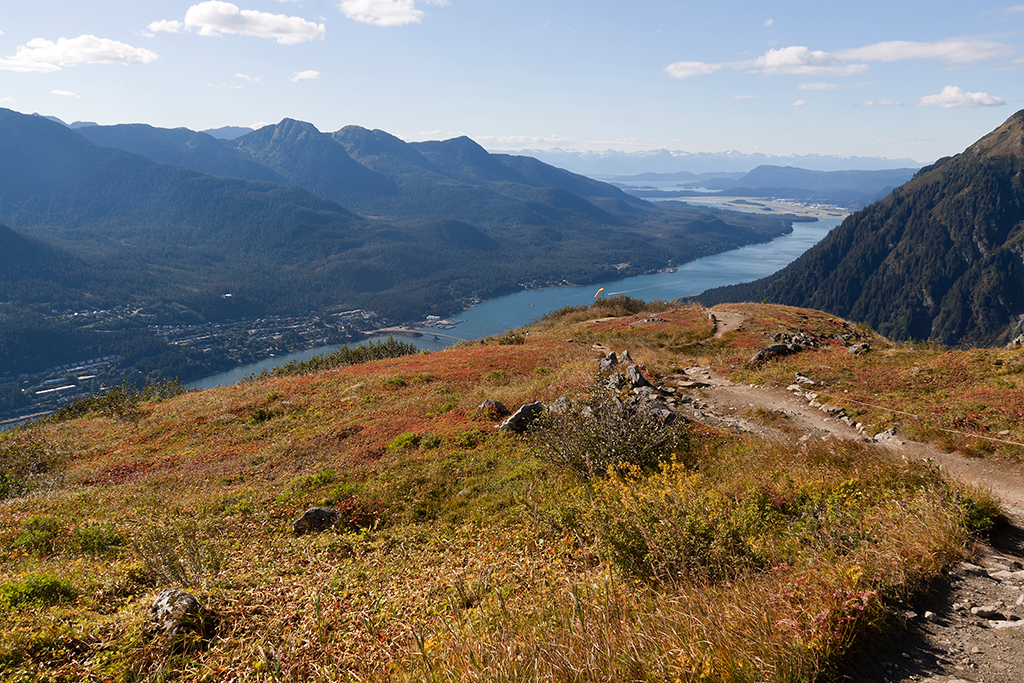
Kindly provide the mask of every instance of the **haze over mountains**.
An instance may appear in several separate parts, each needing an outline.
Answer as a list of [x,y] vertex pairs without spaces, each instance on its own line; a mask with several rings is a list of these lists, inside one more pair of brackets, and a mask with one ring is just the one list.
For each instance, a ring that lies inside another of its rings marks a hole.
[[864,322],[894,339],[926,339],[945,344],[997,344],[1019,334],[1024,313],[1024,110],[957,156],[939,160],[878,203],[852,215],[810,251],[779,272],[756,282],[708,291],[698,298],[708,304],[726,301],[765,301],[815,308]]

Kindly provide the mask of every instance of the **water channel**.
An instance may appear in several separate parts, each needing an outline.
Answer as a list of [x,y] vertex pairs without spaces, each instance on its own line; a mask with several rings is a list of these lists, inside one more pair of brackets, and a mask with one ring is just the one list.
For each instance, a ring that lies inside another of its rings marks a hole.
[[[762,244],[757,244],[699,259],[679,266],[677,272],[642,275],[583,287],[567,286],[519,292],[480,303],[453,317],[461,322],[452,329],[437,330],[437,339],[432,329],[422,329],[423,337],[402,338],[422,349],[434,351],[444,349],[459,339],[472,340],[500,333],[522,325],[551,311],[567,306],[592,303],[595,292],[604,287],[603,297],[624,294],[649,301],[696,294],[711,288],[755,280],[775,272],[787,265],[819,241],[841,222],[843,218],[827,218],[814,222],[794,222],[792,232]],[[333,345],[270,358],[196,381],[190,387],[201,389],[234,384],[247,375],[335,350]]]

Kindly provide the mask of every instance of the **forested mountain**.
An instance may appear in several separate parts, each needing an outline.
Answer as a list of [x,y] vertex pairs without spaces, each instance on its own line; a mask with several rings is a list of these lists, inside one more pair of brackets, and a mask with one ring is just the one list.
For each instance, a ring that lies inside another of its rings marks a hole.
[[[419,149],[384,133],[354,129],[342,136],[355,152],[351,156],[342,141],[299,122],[287,121],[244,136],[239,143],[212,142],[275,166],[271,171],[327,192],[351,193],[362,216],[303,187],[204,174],[180,165],[222,164],[221,169],[236,168],[240,157],[218,154],[204,135],[134,126],[88,131],[112,143],[136,146],[178,164],[162,164],[136,153],[93,144],[80,133],[45,118],[0,109],[0,220],[12,228],[0,230],[0,248],[13,265],[0,280],[1,313],[36,326],[4,339],[38,339],[51,310],[158,305],[162,313],[190,323],[318,310],[329,305],[371,309],[396,321],[456,311],[471,297],[490,298],[522,287],[522,283],[593,282],[650,271],[788,232],[792,217],[721,214],[708,209],[658,208],[599,183],[522,158],[489,155],[469,140],[457,139]],[[87,342],[67,347],[90,348],[97,335],[91,333]]]
[[186,167],[206,174],[271,182],[281,184],[293,184],[273,170],[206,133],[195,132],[184,128],[163,129],[143,124],[123,124],[111,126],[94,126],[78,129],[78,133],[98,146],[116,148],[140,154],[158,163]]
[[1024,115],[1023,110],[962,153],[922,169],[913,180],[900,187],[883,200],[847,218],[821,242],[788,267],[771,276],[749,284],[711,290],[698,297],[708,303],[745,300],[766,301],[822,309],[841,316],[867,322],[883,334],[898,339],[928,339],[945,344],[996,344],[1018,333],[1024,306]]

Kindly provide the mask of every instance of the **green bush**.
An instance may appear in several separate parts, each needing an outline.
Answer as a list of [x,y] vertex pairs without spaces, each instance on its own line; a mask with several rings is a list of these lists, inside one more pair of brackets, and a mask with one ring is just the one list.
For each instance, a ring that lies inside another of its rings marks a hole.
[[109,524],[95,524],[75,529],[72,533],[73,543],[79,551],[93,555],[104,555],[123,545],[125,541],[124,537],[117,532],[116,528]]
[[28,576],[19,581],[0,584],[0,595],[5,603],[10,608],[19,608],[25,606],[50,606],[63,602],[73,600],[78,593],[70,583],[47,574],[37,574]]
[[57,548],[60,537],[64,535],[66,530],[56,517],[47,514],[33,516],[27,520],[21,533],[11,542],[14,549],[27,551],[42,555],[52,554]]
[[141,562],[149,574],[165,582],[179,585],[185,588],[201,586],[220,572],[223,566],[223,559],[206,531],[193,520],[182,520],[155,525],[133,543],[133,547]]
[[413,432],[405,432],[396,436],[387,444],[387,451],[396,452],[406,450],[410,450],[416,447],[420,440],[419,436]]
[[137,419],[141,414],[138,407],[141,403],[147,403],[165,400],[185,393],[188,389],[178,379],[168,379],[146,384],[141,389],[125,383],[104,392],[73,401],[62,406],[44,419],[53,422],[59,422],[79,418],[91,413],[97,413],[119,419]]
[[315,356],[305,361],[293,361],[269,371],[265,370],[258,375],[249,375],[242,381],[253,382],[271,377],[286,376],[325,371],[345,366],[415,354],[419,352],[416,346],[410,343],[402,342],[389,337],[386,341],[376,342],[371,341],[354,347],[340,347],[334,352]]

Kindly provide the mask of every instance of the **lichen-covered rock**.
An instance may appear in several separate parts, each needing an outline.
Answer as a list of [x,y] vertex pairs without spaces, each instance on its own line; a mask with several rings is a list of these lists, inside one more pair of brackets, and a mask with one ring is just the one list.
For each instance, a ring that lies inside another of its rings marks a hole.
[[196,598],[188,592],[177,589],[167,589],[158,594],[151,605],[149,611],[149,624],[152,629],[166,635],[181,635],[192,632],[199,633],[202,627],[202,619],[201,608]]
[[293,532],[297,535],[301,535],[308,532],[320,532],[330,528],[337,522],[340,516],[338,512],[332,509],[324,508],[311,508],[304,513],[302,517],[294,521],[292,526]]
[[523,432],[536,418],[540,416],[544,409],[543,403],[537,402],[524,405],[500,425],[499,429],[506,431]]
[[652,386],[648,380],[644,377],[639,368],[635,365],[630,365],[626,370],[626,375],[631,387],[635,388]]
[[618,365],[618,357],[614,351],[610,351],[605,357],[600,360],[598,368],[599,372],[603,373],[610,372]]
[[865,342],[852,345],[853,346],[848,347],[848,352],[853,355],[859,355],[863,353],[867,352],[871,350],[871,345]]

